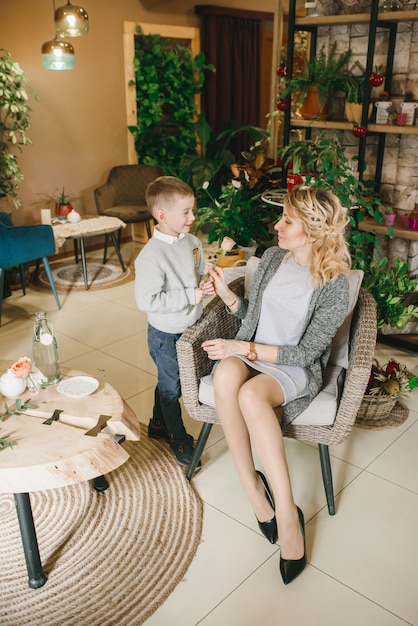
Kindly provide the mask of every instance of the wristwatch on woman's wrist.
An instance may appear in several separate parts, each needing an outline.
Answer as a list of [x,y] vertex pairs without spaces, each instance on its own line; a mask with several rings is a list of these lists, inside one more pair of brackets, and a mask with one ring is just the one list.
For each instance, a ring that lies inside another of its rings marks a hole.
[[246,355],[246,358],[251,361],[253,361],[257,359],[258,357],[258,355],[255,348],[255,344],[254,342],[250,342],[249,350]]

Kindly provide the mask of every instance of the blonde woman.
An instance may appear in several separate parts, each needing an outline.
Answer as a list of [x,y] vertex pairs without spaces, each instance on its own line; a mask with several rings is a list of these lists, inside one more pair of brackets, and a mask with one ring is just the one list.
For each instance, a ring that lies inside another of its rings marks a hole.
[[[273,544],[280,535],[280,571],[285,584],[290,583],[306,566],[306,554],[303,513],[294,501],[287,464],[281,427],[273,407],[283,406],[282,424],[288,424],[307,407],[322,387],[324,370],[329,357],[332,339],[345,317],[348,309],[348,282],[346,276],[350,267],[350,257],[344,237],[347,216],[336,195],[320,189],[302,189],[291,193],[285,198],[283,214],[275,226],[278,236],[278,245],[268,249],[262,257],[247,299],[238,297],[229,289],[222,270],[217,267],[209,271],[215,290],[231,312],[243,321],[234,341],[217,338],[204,342],[203,347],[211,359],[221,361],[213,368],[216,406],[239,477],[264,535]],[[252,453],[253,446],[268,478],[255,470]]]

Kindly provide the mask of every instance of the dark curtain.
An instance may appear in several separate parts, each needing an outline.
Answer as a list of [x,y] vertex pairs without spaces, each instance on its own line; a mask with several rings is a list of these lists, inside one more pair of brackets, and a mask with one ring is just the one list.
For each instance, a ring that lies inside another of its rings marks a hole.
[[[256,12],[239,11],[212,6],[196,6],[196,12],[201,18],[201,49],[205,53],[206,61],[216,67],[216,73],[207,72],[202,97],[202,108],[206,118],[214,132],[221,129],[231,120],[244,124],[259,125],[260,111],[261,20],[272,20],[272,14]],[[233,150],[237,158],[242,150],[249,150],[250,140],[246,133],[239,133],[234,141]]]

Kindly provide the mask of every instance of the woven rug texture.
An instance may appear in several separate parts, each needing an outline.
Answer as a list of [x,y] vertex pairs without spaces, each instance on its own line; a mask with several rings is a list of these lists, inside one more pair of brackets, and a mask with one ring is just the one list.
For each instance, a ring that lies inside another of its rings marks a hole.
[[[119,263],[108,262],[104,265],[96,259],[87,259],[87,277],[89,290],[106,289],[124,284],[133,280],[135,275],[134,271],[128,266],[124,273]],[[57,290],[65,291],[74,290],[85,290],[83,271],[81,261],[77,264],[73,261],[62,261],[50,264],[54,280]],[[39,274],[37,283],[41,288],[51,289],[45,270],[42,268]]]
[[90,481],[64,488],[32,493],[31,500],[43,568],[48,579],[45,586],[30,590],[13,496],[0,493],[0,625],[5,626],[135,626],[142,624],[165,600],[184,576],[200,543],[202,520],[202,504],[168,447],[163,443],[149,439],[143,426],[140,442],[123,443],[131,458],[122,466],[107,476],[110,486],[104,493],[95,492]]

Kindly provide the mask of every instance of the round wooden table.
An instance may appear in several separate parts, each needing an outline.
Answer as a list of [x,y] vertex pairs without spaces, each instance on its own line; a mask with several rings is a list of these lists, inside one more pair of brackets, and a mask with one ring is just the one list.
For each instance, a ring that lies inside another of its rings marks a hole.
[[[14,493],[14,495],[29,579],[29,587],[40,588],[47,580],[42,568],[30,501],[29,492],[57,488],[100,477],[120,466],[130,457],[118,442],[125,439],[138,441],[140,437],[139,423],[131,409],[108,383],[100,380],[98,389],[88,396],[72,398],[59,393],[56,385],[48,386],[32,397],[27,390],[19,398],[22,404],[29,399],[31,408],[4,416],[0,424],[0,437],[8,437],[16,445],[0,449],[0,493]],[[0,407],[7,405],[11,412],[16,406],[15,399],[4,398],[0,393]],[[80,371],[63,369],[63,380],[86,374]],[[12,362],[0,361],[0,373],[6,372]],[[0,416],[5,411],[0,408]]]

